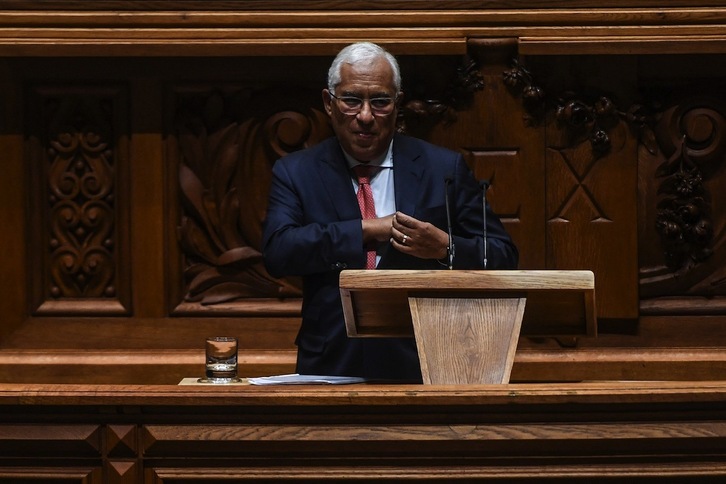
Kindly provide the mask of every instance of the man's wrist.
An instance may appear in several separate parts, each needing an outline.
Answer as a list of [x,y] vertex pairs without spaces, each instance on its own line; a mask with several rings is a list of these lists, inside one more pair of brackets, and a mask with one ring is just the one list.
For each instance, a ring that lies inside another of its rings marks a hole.
[[364,242],[366,243],[385,242],[390,240],[391,234],[390,224],[386,223],[383,218],[378,218],[374,219],[361,219],[363,238]]
[[449,265],[449,247],[447,246],[443,249],[445,254],[441,257],[436,260],[443,266],[448,267]]

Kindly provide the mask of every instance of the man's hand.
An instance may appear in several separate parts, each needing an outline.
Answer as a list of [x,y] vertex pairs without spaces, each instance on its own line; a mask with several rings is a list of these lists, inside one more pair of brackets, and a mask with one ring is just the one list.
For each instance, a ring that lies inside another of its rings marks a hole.
[[372,219],[362,219],[363,239],[365,244],[376,241],[377,242],[384,242],[389,240],[392,236],[392,224],[394,215],[388,215],[390,216]]
[[423,222],[416,219],[401,212],[396,212],[392,217],[391,236],[390,241],[393,247],[400,252],[424,259],[442,259],[447,256],[448,237],[447,233],[428,222]]

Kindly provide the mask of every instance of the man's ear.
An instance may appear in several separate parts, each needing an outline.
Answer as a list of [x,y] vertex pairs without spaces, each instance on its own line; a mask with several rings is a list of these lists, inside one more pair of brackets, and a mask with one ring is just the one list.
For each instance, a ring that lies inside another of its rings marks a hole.
[[322,92],[322,96],[324,108],[327,114],[330,116],[332,115],[332,109],[331,105],[332,99],[331,95],[328,89],[323,89]]

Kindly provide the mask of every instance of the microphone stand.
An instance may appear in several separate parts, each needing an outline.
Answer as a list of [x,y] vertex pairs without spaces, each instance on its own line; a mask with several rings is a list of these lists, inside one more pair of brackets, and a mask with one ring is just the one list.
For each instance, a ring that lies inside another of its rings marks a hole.
[[480,186],[482,191],[482,203],[483,225],[483,268],[487,269],[488,264],[487,245],[487,210],[486,206],[487,204],[486,193],[488,189],[490,184],[488,180],[484,180],[480,182]]
[[452,180],[451,178],[446,178],[445,183],[445,194],[446,214],[447,218],[448,240],[448,269],[453,271],[453,266],[455,253],[455,249],[453,241],[452,225],[451,218],[450,204],[449,197],[449,186]]

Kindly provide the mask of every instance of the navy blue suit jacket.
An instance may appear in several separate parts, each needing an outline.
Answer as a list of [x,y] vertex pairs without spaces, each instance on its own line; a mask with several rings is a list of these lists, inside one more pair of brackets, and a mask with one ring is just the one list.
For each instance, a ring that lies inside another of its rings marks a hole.
[[[368,378],[421,381],[420,368],[414,340],[410,338],[347,338],[339,291],[339,272],[347,268],[365,268],[365,257],[360,212],[351,180],[351,174],[337,139],[331,138],[311,148],[291,154],[275,162],[263,238],[263,252],[266,268],[273,277],[303,276],[302,324],[296,342],[298,346],[297,371],[302,374],[360,376]],[[460,154],[411,137],[396,135],[393,144],[393,157],[396,209],[447,231],[445,202],[446,178],[452,179],[449,189],[455,250],[454,269],[483,269],[483,220],[481,194],[478,184]],[[488,269],[517,268],[518,252],[500,221],[487,206]],[[420,259],[398,252],[387,243],[379,247],[379,269],[446,269],[439,261]]]

